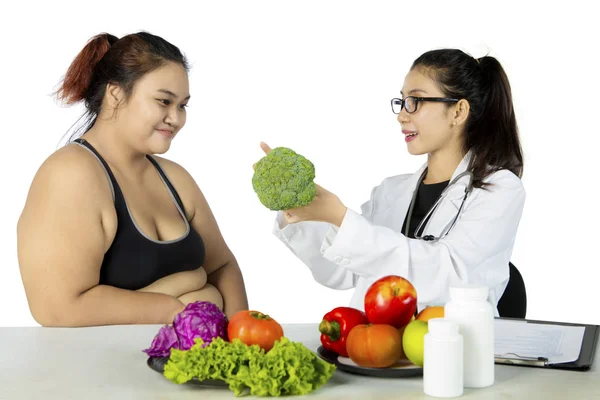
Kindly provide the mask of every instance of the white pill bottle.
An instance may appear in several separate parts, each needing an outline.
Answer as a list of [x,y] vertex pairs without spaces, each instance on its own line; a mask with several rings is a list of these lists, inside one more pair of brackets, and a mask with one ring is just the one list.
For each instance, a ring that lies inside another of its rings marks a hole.
[[464,354],[463,360],[464,368],[464,388],[481,388],[493,386],[495,378],[494,335],[494,313],[493,306],[488,302],[489,288],[483,285],[464,284],[450,286],[449,291],[450,300],[444,307],[444,318],[455,322],[458,326],[459,332],[463,338]]
[[458,326],[455,322],[442,318],[433,318],[428,321],[428,332],[424,338],[424,360],[423,381],[424,393],[430,396],[446,398],[457,397],[463,395],[463,387],[464,381],[463,374],[464,370],[463,365],[464,350],[462,337],[459,333]]

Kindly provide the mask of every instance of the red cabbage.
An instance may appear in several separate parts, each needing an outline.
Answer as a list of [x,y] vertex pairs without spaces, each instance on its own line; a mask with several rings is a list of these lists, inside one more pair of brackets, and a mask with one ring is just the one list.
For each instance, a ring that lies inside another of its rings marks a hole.
[[220,337],[227,341],[227,328],[228,320],[224,313],[214,304],[210,302],[195,302],[187,305],[183,311],[176,315],[173,324],[175,332],[179,341],[179,350],[189,350],[194,344],[194,339],[200,337],[204,342],[203,347],[207,346],[216,337]]
[[209,302],[195,302],[187,305],[183,311],[176,315],[172,325],[164,325],[152,341],[150,348],[142,351],[151,357],[165,357],[170,355],[170,350],[173,348],[181,350],[189,350],[194,344],[194,339],[200,337],[204,342],[203,347],[207,346],[216,337],[220,337],[227,341],[227,328],[228,320],[224,313],[214,304]]
[[143,350],[148,356],[153,357],[159,357],[170,356],[170,348],[179,348],[178,340],[175,331],[171,325],[164,325],[159,331],[153,340],[149,349]]

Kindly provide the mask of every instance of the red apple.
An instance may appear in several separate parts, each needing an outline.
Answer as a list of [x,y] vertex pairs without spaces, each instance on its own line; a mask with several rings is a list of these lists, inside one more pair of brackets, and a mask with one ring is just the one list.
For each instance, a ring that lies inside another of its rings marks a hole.
[[415,289],[409,281],[402,277],[394,275],[389,275],[381,278],[374,282],[369,288],[366,293],[364,303],[366,316],[371,324],[386,324],[391,325],[397,328],[401,328],[409,323],[414,315],[417,305],[417,294]]

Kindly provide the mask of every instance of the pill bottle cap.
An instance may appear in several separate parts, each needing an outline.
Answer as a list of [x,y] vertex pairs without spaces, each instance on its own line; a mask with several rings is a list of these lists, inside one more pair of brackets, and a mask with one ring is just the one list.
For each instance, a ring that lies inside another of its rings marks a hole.
[[489,288],[483,285],[467,284],[459,284],[450,286],[449,291],[450,299],[455,300],[487,300],[489,293]]
[[455,335],[459,333],[458,325],[456,322],[443,318],[433,318],[428,321],[428,332],[434,335],[442,335],[446,336]]

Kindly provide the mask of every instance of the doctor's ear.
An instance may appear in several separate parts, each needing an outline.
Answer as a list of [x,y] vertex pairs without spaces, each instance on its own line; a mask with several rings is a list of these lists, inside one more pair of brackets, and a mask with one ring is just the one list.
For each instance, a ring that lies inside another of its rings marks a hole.
[[452,126],[456,127],[462,126],[466,121],[469,115],[470,110],[470,106],[469,102],[465,99],[461,99],[454,105],[452,114],[451,115],[452,118],[451,123]]

